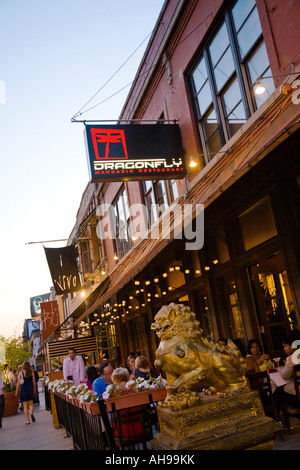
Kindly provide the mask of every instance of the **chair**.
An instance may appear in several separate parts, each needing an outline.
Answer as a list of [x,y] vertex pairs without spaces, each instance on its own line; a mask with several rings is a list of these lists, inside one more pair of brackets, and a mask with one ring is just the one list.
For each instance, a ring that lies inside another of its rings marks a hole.
[[298,364],[294,366],[294,383],[296,395],[298,401],[298,405],[300,408],[300,364]]
[[147,450],[147,442],[153,439],[153,433],[145,414],[145,405],[143,406],[139,406],[113,411],[111,418],[111,422],[114,434],[116,445],[122,450],[130,448],[133,449],[137,445],[142,444],[144,450]]
[[[270,415],[274,417],[276,421],[281,421],[279,417],[279,411],[273,395],[269,374],[267,371],[260,371],[262,372],[246,374],[247,379],[249,380],[250,388],[258,391],[260,396],[263,407],[266,415]],[[282,441],[283,437],[281,431],[279,431]]]

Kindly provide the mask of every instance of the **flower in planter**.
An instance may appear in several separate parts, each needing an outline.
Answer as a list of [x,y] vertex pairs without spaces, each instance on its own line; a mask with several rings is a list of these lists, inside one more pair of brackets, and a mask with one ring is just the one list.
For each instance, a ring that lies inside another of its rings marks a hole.
[[107,386],[106,391],[101,395],[105,399],[114,398],[132,393],[136,393],[151,389],[160,388],[166,386],[167,382],[159,376],[157,379],[153,378],[146,380],[140,377],[134,380],[131,380],[126,383],[125,388],[121,387],[117,384],[113,383],[113,384]]
[[81,392],[78,396],[80,403],[92,403],[97,401],[97,395],[94,391],[90,390],[87,389],[87,390]]

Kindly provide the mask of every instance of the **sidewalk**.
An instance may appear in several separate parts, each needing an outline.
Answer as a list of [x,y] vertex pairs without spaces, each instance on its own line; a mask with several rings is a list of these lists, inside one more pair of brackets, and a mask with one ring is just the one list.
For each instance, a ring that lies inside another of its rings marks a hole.
[[67,438],[65,429],[55,429],[53,425],[51,412],[45,409],[45,399],[41,384],[39,390],[40,406],[34,405],[34,415],[36,418],[36,422],[29,425],[25,425],[25,414],[21,411],[16,415],[4,417],[2,421],[2,427],[0,430],[0,450],[73,450],[73,443],[71,437]]
[[[34,407],[34,414],[36,418],[36,422],[26,426],[24,413],[20,411],[16,415],[4,417],[2,421],[2,429],[0,429],[0,450],[73,450],[73,441],[71,437],[66,437],[66,432],[64,428],[55,429],[53,425],[51,412],[45,409],[45,399],[41,384],[39,388],[40,405]],[[282,441],[278,433],[274,441],[276,450],[300,450],[300,418],[291,418],[291,424],[293,430],[283,432],[284,440]]]

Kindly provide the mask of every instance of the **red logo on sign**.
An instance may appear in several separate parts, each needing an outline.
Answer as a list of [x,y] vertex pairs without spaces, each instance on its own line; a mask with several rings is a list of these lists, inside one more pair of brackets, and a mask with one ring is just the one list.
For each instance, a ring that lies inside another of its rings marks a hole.
[[[91,128],[91,134],[96,160],[119,159],[128,159],[127,149],[126,145],[125,134],[124,130],[116,129],[99,129]],[[116,153],[116,148],[113,148],[112,146],[116,147],[116,144],[118,144],[118,149]],[[113,156],[110,155],[114,149]]]

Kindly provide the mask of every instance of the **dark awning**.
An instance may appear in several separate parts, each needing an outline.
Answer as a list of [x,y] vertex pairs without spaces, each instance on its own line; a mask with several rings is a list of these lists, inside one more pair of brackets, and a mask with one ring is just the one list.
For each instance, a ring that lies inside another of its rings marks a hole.
[[67,356],[70,348],[74,348],[77,354],[85,354],[89,352],[97,352],[97,344],[96,337],[92,336],[86,336],[88,337],[74,338],[66,340],[61,340],[53,341],[48,343],[49,358],[57,357],[62,356]]

